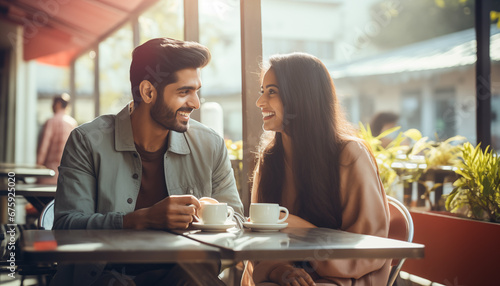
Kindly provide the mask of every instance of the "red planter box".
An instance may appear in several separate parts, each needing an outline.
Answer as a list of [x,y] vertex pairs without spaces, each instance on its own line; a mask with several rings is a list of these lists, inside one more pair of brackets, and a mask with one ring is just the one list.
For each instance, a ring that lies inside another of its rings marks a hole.
[[500,285],[500,224],[478,221],[435,212],[425,212],[411,211],[415,230],[413,242],[425,244],[425,259],[407,259],[403,266],[402,270],[407,272],[442,284],[451,286]]

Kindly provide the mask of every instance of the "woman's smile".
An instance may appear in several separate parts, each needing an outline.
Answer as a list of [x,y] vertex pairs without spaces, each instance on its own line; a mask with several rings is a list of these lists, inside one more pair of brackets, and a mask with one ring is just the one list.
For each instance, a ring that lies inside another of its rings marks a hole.
[[275,112],[267,111],[262,111],[263,120],[265,121],[270,119],[274,117],[275,116]]

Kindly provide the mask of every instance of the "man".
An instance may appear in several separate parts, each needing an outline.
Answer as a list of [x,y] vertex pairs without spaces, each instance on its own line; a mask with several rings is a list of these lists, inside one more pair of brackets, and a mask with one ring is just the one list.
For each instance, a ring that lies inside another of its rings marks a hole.
[[[79,127],[73,131],[67,143],[59,170],[60,174],[55,202],[55,229],[185,229],[193,222],[194,216],[200,207],[200,198],[209,197],[232,206],[235,211],[235,221],[241,226],[243,219],[243,208],[236,187],[224,140],[212,130],[189,118],[191,112],[201,106],[197,92],[201,87],[200,70],[210,61],[210,54],[207,48],[197,43],[180,41],[166,38],[151,39],[134,50],[130,71],[133,101],[116,115],[105,115]],[[137,266],[97,265],[87,266],[86,273],[80,266],[64,265],[54,278],[54,285],[81,283],[88,280],[95,285],[109,285],[106,273],[124,273],[137,285],[174,285],[190,278],[179,274],[183,271],[174,265],[145,265]],[[211,273],[216,278],[219,270],[209,272],[214,268],[202,266],[198,271]],[[75,273],[85,273],[78,277]]]
[[60,163],[66,141],[68,138],[70,133],[77,125],[77,121],[67,114],[67,108],[70,101],[70,97],[66,92],[61,95],[58,95],[53,98],[53,103],[52,108],[54,116],[46,121],[41,136],[37,152],[37,163],[55,171],[56,175],[50,178],[39,178],[37,182],[41,184],[56,184],[58,173],[57,169]]
[[[390,129],[396,127],[399,117],[400,116],[396,114],[391,112],[382,112],[375,114],[369,124],[373,136],[375,137],[379,135],[385,131]],[[391,141],[395,139],[391,137],[395,134],[391,134],[379,139],[383,148],[387,147]]]

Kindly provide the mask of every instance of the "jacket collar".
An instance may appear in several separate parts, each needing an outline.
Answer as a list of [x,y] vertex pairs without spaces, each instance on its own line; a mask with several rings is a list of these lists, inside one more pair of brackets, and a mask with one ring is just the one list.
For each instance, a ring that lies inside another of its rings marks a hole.
[[185,133],[181,133],[174,131],[171,130],[169,133],[169,144],[168,151],[171,152],[182,155],[185,155],[190,154],[190,149],[186,138]]
[[130,109],[133,102],[131,102],[124,107],[115,117],[115,147],[116,151],[136,151],[135,145],[134,143],[131,123],[130,114]]
[[[133,139],[133,135],[131,121],[130,116],[132,108],[133,102],[131,102],[120,111],[115,118],[115,147],[116,151],[136,151],[135,144]],[[184,133],[179,133],[171,130],[168,137],[169,143],[168,141],[169,146],[167,151],[182,155],[190,154],[190,149],[186,137]]]

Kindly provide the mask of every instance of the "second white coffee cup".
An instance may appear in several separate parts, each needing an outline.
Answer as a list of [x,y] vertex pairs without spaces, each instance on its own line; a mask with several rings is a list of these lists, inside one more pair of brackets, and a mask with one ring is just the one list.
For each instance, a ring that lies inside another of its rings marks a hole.
[[215,203],[213,204],[202,204],[200,211],[200,218],[204,224],[224,224],[229,221],[232,221],[234,215],[234,211],[232,207],[227,205],[227,203]]
[[[250,220],[252,223],[271,224],[282,223],[288,218],[289,212],[287,208],[283,207],[278,204],[268,203],[252,203],[250,207]],[[285,212],[285,216],[280,219],[280,214],[282,211]]]

